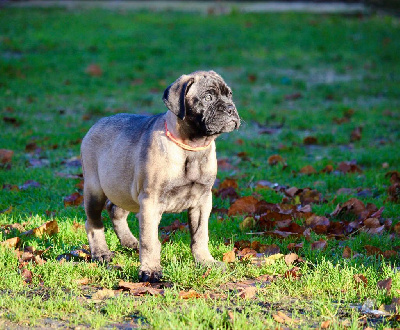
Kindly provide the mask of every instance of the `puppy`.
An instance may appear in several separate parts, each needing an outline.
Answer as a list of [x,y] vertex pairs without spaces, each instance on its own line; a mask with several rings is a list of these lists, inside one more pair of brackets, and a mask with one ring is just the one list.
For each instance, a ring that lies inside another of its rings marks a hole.
[[[214,141],[221,133],[233,131],[239,127],[240,121],[237,110],[232,100],[232,91],[220,76],[212,71],[198,71],[180,77],[165,90],[163,100],[169,111],[165,113],[152,116],[147,116],[128,114],[119,114],[102,119],[91,128],[82,141],[81,154],[84,177],[84,202],[87,218],[85,226],[93,260],[104,262],[110,261],[112,256],[105,239],[104,228],[101,218],[101,213],[105,203],[118,238],[123,246],[139,250],[140,264],[139,281],[158,282],[162,275],[160,261],[161,244],[158,239],[158,227],[163,213],[188,211],[188,219],[191,237],[191,250],[195,261],[204,264],[216,263],[208,249],[208,220],[212,207],[212,195],[211,190],[217,174],[217,161]],[[127,218],[129,212],[138,213],[140,234],[139,241],[133,236],[128,227]]]

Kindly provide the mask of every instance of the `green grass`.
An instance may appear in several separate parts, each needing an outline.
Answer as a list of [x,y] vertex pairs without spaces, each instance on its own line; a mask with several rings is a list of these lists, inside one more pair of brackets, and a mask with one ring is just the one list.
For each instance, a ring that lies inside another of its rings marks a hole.
[[[263,274],[282,275],[290,268],[281,260],[270,266],[257,267],[237,261],[224,273],[215,268],[204,278],[207,269],[195,265],[191,257],[189,232],[176,232],[162,248],[162,263],[165,279],[174,285],[161,297],[134,297],[123,293],[97,303],[90,297],[100,288],[116,289],[119,279],[136,282],[139,262],[137,253],[122,249],[110,223],[106,219],[106,235],[110,249],[118,252],[112,264],[122,266],[117,268],[85,262],[58,262],[55,257],[88,244],[83,227],[75,229],[73,223],[84,224],[85,218],[83,207],[64,207],[63,198],[79,190],[75,185],[78,181],[57,176],[55,172],[80,173],[81,168],[64,165],[63,161],[79,155],[80,140],[98,118],[120,112],[155,113],[166,111],[161,99],[164,88],[182,74],[201,69],[212,69],[221,74],[232,88],[243,123],[240,131],[220,137],[217,143],[218,158],[228,158],[235,170],[219,172],[218,178],[235,177],[239,182],[239,195],[246,196],[255,192],[254,183],[261,179],[299,188],[314,187],[327,199],[327,203],[313,206],[313,212],[322,215],[333,211],[337,204],[357,195],[336,195],[339,188],[370,188],[373,194],[360,200],[385,207],[383,217],[399,222],[400,205],[388,201],[386,171],[399,170],[400,154],[400,26],[398,18],[383,16],[360,17],[356,16],[294,14],[233,14],[225,16],[200,16],[195,14],[103,11],[69,11],[58,9],[8,9],[0,10],[0,116],[16,118],[18,126],[0,121],[0,147],[15,151],[10,169],[0,169],[0,189],[3,184],[21,185],[27,180],[36,180],[42,186],[21,191],[0,190],[0,211],[12,205],[12,213],[0,213],[0,224],[25,223],[27,231],[51,219],[49,212],[53,212],[60,229],[58,234],[40,238],[22,237],[22,245],[44,250],[47,262],[42,265],[26,264],[33,273],[32,284],[25,284],[18,268],[19,262],[13,251],[0,246],[0,326],[37,325],[109,327],[130,323],[155,328],[272,328],[280,325],[272,317],[278,310],[299,321],[295,326],[302,328],[319,327],[323,321],[331,320],[331,328],[364,327],[362,315],[353,305],[362,305],[368,297],[375,300],[375,309],[399,295],[400,285],[398,258],[386,260],[365,255],[366,243],[388,250],[400,245],[400,237],[385,232],[382,236],[363,234],[355,235],[343,241],[330,239],[324,251],[313,251],[305,238],[285,239],[247,235],[238,229],[243,216],[219,219],[215,213],[210,216],[210,250],[218,260],[234,246],[224,244],[225,239],[252,239],[267,244],[277,244],[286,255],[289,242],[304,242],[304,248],[298,252],[307,262],[301,266],[302,278],[291,281],[281,276],[251,299],[242,299],[234,292],[227,292],[219,288],[223,283],[258,277]],[[364,170],[361,174],[317,174],[306,176],[297,173],[304,165],[312,165],[318,172],[327,165],[353,160]],[[227,299],[178,299],[178,291],[190,288],[202,293],[225,292]],[[400,326],[395,317],[377,318],[369,316],[365,320],[371,327]],[[269,202],[279,203],[284,195],[270,190],[257,191]],[[286,160],[288,167],[268,165],[267,158],[277,152]],[[377,289],[376,282],[389,277],[393,280],[391,294]],[[284,125],[272,135],[258,134],[257,123],[271,127]],[[164,215],[161,225],[168,225],[176,219],[186,222],[186,214]],[[104,72],[98,78],[85,73],[87,65],[98,64]],[[349,122],[338,125],[332,120],[342,117],[350,107],[355,111]],[[342,259],[344,245],[363,255],[353,259]],[[354,274],[363,274],[368,280],[367,286],[354,287]],[[351,130],[363,126],[361,141],[350,142]],[[43,150],[32,155],[25,151],[25,145],[33,141]],[[316,136],[319,142],[318,146],[305,146],[302,141],[305,136]],[[47,160],[43,167],[27,167],[31,158]],[[15,236],[19,233],[0,230],[0,241]],[[214,207],[229,207],[229,201],[214,198]],[[246,150],[251,161],[242,161],[235,155]],[[138,235],[137,223],[132,215],[130,224],[133,234]],[[286,100],[285,96],[300,92],[300,99]],[[77,285],[76,279],[90,279],[89,285]],[[312,234],[312,240],[325,237]],[[231,143],[243,139],[243,145]],[[381,168],[386,161],[389,168]]]

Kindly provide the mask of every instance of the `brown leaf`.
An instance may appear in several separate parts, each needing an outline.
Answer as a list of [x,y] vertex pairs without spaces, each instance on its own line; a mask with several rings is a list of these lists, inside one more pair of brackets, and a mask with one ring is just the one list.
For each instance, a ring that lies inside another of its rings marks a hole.
[[386,290],[387,294],[390,295],[392,284],[392,278],[388,278],[377,282],[377,285],[378,289],[385,290]]
[[238,186],[237,181],[235,179],[227,178],[219,185],[219,189],[222,189],[231,187],[236,189]]
[[377,255],[383,255],[383,254],[382,250],[374,246],[369,245],[365,245],[364,247],[366,251],[368,256]]
[[394,202],[400,202],[400,183],[395,183],[389,187],[388,190],[388,196],[389,196],[388,200]]
[[85,229],[85,226],[84,225],[79,223],[74,220],[73,223],[72,227],[74,231],[77,231]]
[[308,145],[314,145],[318,144],[318,141],[316,137],[312,136],[308,136],[303,139],[303,144]]
[[300,169],[299,173],[307,175],[316,174],[317,172],[311,165],[308,165],[304,166],[304,167]]
[[390,177],[390,182],[393,183],[391,184],[400,183],[400,172],[398,171],[390,171],[385,174],[385,177]]
[[74,193],[68,196],[64,197],[64,205],[65,207],[70,206],[78,206],[82,204],[83,200],[83,196],[77,192]]
[[238,199],[229,207],[228,212],[228,216],[236,215],[237,214],[250,213],[254,213],[256,209],[256,205],[258,201],[255,197],[251,196],[245,196],[247,197],[242,197]]
[[230,160],[226,158],[222,158],[217,160],[218,168],[220,170],[225,171],[229,171],[234,169],[234,166],[228,161]]
[[75,279],[74,282],[78,285],[86,285],[90,283],[90,279],[88,278],[82,278],[78,279]]
[[326,226],[328,226],[330,225],[330,221],[326,217],[322,216],[320,216],[313,214],[315,215],[313,215],[305,220],[305,226],[313,228],[320,225]]
[[316,190],[308,189],[310,188],[306,188],[302,190],[298,195],[299,196],[301,205],[304,205],[314,203],[319,203],[323,202],[323,199],[321,193]]
[[264,235],[269,236],[275,237],[278,238],[286,238],[290,236],[298,236],[299,234],[292,232],[287,232],[278,230],[274,230],[272,231],[268,231],[264,233]]
[[294,267],[284,273],[284,277],[288,279],[299,279],[301,276],[300,272],[299,274],[300,268],[298,267]]
[[259,249],[258,250],[259,252],[264,254],[268,256],[280,253],[280,248],[276,244],[273,244],[269,245],[260,245]]
[[21,268],[23,269],[20,269],[21,275],[23,279],[26,283],[31,283],[32,281],[33,274],[32,271],[29,270],[25,268]]
[[329,165],[326,165],[324,169],[323,168],[321,172],[325,173],[329,173],[333,172],[334,169],[332,165],[328,164]]
[[103,72],[101,68],[98,64],[91,64],[86,67],[85,72],[89,75],[93,77],[98,77],[102,75],[103,73]]
[[275,321],[279,323],[284,324],[285,322],[285,321],[282,317],[277,314],[273,314],[272,316]]
[[230,263],[236,262],[235,261],[235,254],[234,250],[230,251],[229,251],[223,254],[223,262]]
[[347,259],[352,257],[353,253],[353,252],[350,247],[346,246],[343,251],[342,257]]
[[36,228],[30,230],[20,234],[24,236],[28,236],[32,235],[37,237],[41,237],[45,234],[50,236],[55,234],[59,232],[58,224],[56,220],[52,220],[47,222]]
[[365,288],[367,286],[368,282],[367,278],[364,275],[360,274],[355,274],[353,277],[355,281],[358,284],[362,284],[360,283],[364,284]]
[[242,289],[239,293],[239,297],[243,299],[249,299],[253,298],[256,294],[257,290],[255,287],[251,286],[250,286]]
[[115,296],[115,294],[114,290],[106,289],[108,288],[104,288],[100,290],[99,290],[92,295],[92,299],[95,300],[104,300]]
[[285,256],[285,262],[288,266],[292,264],[294,262],[299,259],[299,256],[295,253],[291,253],[286,255]]
[[351,132],[350,141],[353,142],[361,140],[362,134],[361,136],[362,132],[362,127],[357,127]]
[[398,255],[397,251],[392,250],[388,250],[383,252],[383,257],[386,258],[393,258],[398,256]]
[[311,244],[311,250],[322,250],[326,248],[327,242],[325,240],[321,239],[317,241],[316,241]]
[[221,198],[222,199],[229,199],[231,202],[234,201],[239,198],[239,196],[236,190],[232,187],[226,187],[228,188],[223,188],[218,190],[215,194],[216,196]]
[[366,208],[363,202],[355,198],[352,198],[347,201],[341,206],[338,204],[335,210],[330,214],[332,217],[347,216],[353,216],[360,217],[366,209]]
[[370,228],[362,227],[360,230],[364,232],[368,233],[372,235],[373,234],[382,234],[385,228],[385,226],[384,225],[374,228]]
[[181,223],[179,219],[176,219],[171,225],[167,226],[160,227],[160,229],[168,233],[170,233],[174,232],[178,230],[183,231],[187,229],[187,223]]
[[203,296],[194,290],[192,289],[188,290],[190,291],[180,291],[178,295],[180,299],[185,299],[200,298]]
[[14,152],[15,151],[4,149],[0,149],[0,163],[2,164],[6,164],[11,163]]
[[286,166],[286,163],[282,157],[283,156],[281,156],[277,154],[273,154],[275,155],[271,155],[268,159],[268,164],[271,166],[277,165],[279,163],[284,164],[282,165]]
[[297,251],[301,249],[302,247],[303,249],[303,242],[297,244],[295,243],[289,243],[287,247],[290,250],[295,250]]
[[364,221],[364,226],[368,228],[376,228],[381,226],[379,219],[375,218],[369,218],[365,220]]
[[8,248],[14,249],[18,247],[21,241],[19,237],[14,237],[9,239],[8,239],[2,242],[0,242],[0,245],[4,246]]
[[321,329],[328,329],[330,326],[331,322],[332,321],[328,320],[321,323]]
[[338,164],[338,166],[337,170],[345,174],[348,173],[362,173],[362,169],[357,165],[353,163],[349,162],[342,162]]

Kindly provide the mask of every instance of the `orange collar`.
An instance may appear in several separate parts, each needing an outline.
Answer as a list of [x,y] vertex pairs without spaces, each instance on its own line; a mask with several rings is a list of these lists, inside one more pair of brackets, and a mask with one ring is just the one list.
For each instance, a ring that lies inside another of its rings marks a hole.
[[201,151],[206,149],[211,145],[211,141],[208,145],[201,147],[192,147],[177,140],[171,133],[168,129],[167,127],[167,123],[165,120],[165,128],[166,136],[176,144],[180,147],[186,150],[193,151]]

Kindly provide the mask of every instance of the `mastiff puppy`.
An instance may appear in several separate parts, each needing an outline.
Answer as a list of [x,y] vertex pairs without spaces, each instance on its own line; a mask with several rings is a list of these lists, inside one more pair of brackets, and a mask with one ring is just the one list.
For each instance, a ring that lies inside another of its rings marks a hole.
[[[240,124],[239,115],[233,102],[231,90],[217,73],[210,71],[198,71],[180,77],[165,90],[163,100],[169,111],[162,114],[151,116],[128,114],[119,114],[101,119],[91,128],[82,141],[81,150],[84,178],[84,202],[87,218],[85,226],[91,251],[92,259],[102,262],[111,260],[112,255],[106,243],[101,213],[105,203],[118,238],[123,246],[139,250],[140,263],[139,280],[154,282],[161,278],[160,253],[161,245],[158,239],[158,228],[163,212],[180,212],[187,209],[189,226],[191,235],[191,249],[195,261],[203,264],[216,263],[208,249],[208,220],[212,207],[212,195],[211,190],[217,174],[217,161],[214,141],[221,133],[230,132],[238,128]],[[139,242],[128,229],[127,218],[129,212],[138,213],[140,233]]]

